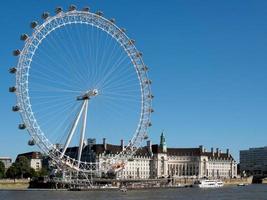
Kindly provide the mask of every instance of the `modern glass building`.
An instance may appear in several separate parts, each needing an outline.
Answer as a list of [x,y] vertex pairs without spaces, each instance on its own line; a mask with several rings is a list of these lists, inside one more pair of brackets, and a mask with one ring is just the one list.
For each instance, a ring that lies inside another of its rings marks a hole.
[[248,175],[263,176],[267,176],[267,146],[265,147],[254,148],[250,148],[247,150],[241,150],[240,153],[240,169],[241,173],[244,172]]

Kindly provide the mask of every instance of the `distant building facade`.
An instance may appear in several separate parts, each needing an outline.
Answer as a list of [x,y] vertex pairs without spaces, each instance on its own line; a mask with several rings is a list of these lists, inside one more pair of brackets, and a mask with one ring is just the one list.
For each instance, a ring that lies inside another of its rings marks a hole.
[[[162,133],[160,137],[160,144],[151,145],[151,141],[147,141],[147,145],[137,150],[133,156],[126,164],[123,170],[119,171],[116,177],[123,179],[141,179],[169,177],[183,178],[187,177],[198,178],[208,177],[206,178],[232,178],[237,176],[237,166],[236,162],[230,154],[228,149],[224,154],[218,148],[214,152],[213,147],[209,153],[201,145],[197,148],[167,148],[166,141],[164,134]],[[107,144],[104,138],[102,144],[96,144],[95,141],[85,147],[82,153],[82,160],[88,162],[103,162],[106,157],[114,157],[125,148],[123,140],[121,140],[121,145],[115,145]],[[73,158],[77,156],[78,147],[72,147],[67,149],[66,154]]]
[[263,176],[267,177],[267,145],[266,147],[254,148],[250,148],[247,150],[241,150],[240,153],[240,172],[243,173],[245,172],[248,175]]
[[28,158],[28,159],[30,162],[30,167],[34,169],[36,171],[40,171],[42,169],[43,157],[41,153],[39,152],[26,152],[28,153],[19,154],[16,159],[16,160],[20,157],[24,156],[24,157]]
[[[187,177],[196,178],[204,178],[202,177],[211,178],[232,178],[237,176],[237,163],[230,154],[228,149],[226,153],[222,153],[217,147],[216,152],[212,148],[210,152],[208,152],[201,146],[198,148],[167,148],[165,143],[164,145],[165,139],[161,141],[160,145],[152,145],[152,154],[153,152],[152,161],[152,177],[156,178],[165,177],[170,177],[183,178]],[[162,133],[161,137],[164,137]]]
[[5,169],[6,171],[12,164],[12,158],[8,157],[0,157],[0,161],[4,163]]

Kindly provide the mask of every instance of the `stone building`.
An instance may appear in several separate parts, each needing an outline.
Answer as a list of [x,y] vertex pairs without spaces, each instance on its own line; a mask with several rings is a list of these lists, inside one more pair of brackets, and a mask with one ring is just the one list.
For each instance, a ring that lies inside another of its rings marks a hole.
[[12,158],[8,157],[0,157],[0,161],[3,162],[4,166],[5,166],[5,170],[7,170],[12,164]]
[[28,158],[28,159],[30,162],[30,167],[34,169],[36,171],[40,171],[42,168],[42,164],[43,160],[42,157],[43,157],[41,153],[39,152],[26,152],[28,153],[19,154],[16,159],[16,160],[20,157],[24,156],[24,157]]
[[237,176],[237,166],[236,162],[230,154],[228,148],[224,154],[217,148],[215,153],[212,148],[210,152],[205,150],[202,145],[197,148],[167,148],[164,135],[162,133],[160,145],[152,145],[152,151],[153,155],[151,159],[152,161],[152,177],[156,178],[165,177],[171,177],[182,178],[186,177],[199,178],[207,177],[208,178],[232,178]]
[[[237,176],[237,166],[236,162],[230,154],[228,148],[225,153],[221,152],[218,148],[214,152],[213,147],[209,153],[202,145],[197,148],[168,148],[164,134],[162,133],[160,137],[160,144],[152,144],[151,141],[147,141],[147,145],[137,150],[137,151],[132,158],[128,160],[123,170],[118,173],[116,177],[123,179],[141,179],[170,177],[183,178],[187,177],[196,178],[201,178],[205,177],[210,178],[232,178]],[[123,150],[125,147],[122,139],[120,145],[107,144],[105,137],[102,144],[96,144],[94,139],[94,143],[89,143],[84,149],[82,153],[82,160],[88,162],[96,162],[94,161],[102,162],[107,157],[113,157]],[[67,149],[66,153],[71,157],[77,157],[78,147],[72,147]]]

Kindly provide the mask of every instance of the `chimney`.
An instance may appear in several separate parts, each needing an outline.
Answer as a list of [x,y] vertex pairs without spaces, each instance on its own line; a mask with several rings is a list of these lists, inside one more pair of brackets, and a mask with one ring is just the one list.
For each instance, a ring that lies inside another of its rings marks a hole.
[[213,157],[214,155],[214,148],[212,146],[211,151]]
[[229,149],[226,149],[227,158],[228,157],[230,157],[230,154]]
[[103,142],[104,150],[106,150],[107,149],[106,138],[103,138]]
[[124,140],[122,138],[120,142],[121,142],[121,149],[123,152],[125,147],[124,144]]
[[216,148],[216,153],[218,157],[219,155],[219,148]]
[[148,140],[147,143],[147,147],[150,153],[152,152],[152,147],[151,140]]
[[204,148],[203,145],[199,145],[199,148],[201,152],[204,152]]
[[133,150],[132,143],[131,139],[130,141],[129,139],[129,144],[126,146],[130,145],[131,149],[132,150]]

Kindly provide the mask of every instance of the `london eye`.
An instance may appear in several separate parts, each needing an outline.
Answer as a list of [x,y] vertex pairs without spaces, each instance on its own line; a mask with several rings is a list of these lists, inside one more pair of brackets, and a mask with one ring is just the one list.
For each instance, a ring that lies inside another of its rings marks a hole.
[[[9,92],[15,92],[18,102],[13,106],[12,111],[20,113],[22,121],[18,129],[26,129],[30,135],[29,145],[37,145],[44,153],[48,155],[58,168],[66,168],[79,172],[88,173],[95,173],[122,170],[125,164],[141,146],[144,140],[148,139],[148,129],[151,125],[152,102],[151,81],[148,77],[148,67],[144,64],[141,52],[137,50],[134,40],[129,38],[126,34],[126,30],[117,26],[114,19],[106,19],[101,11],[91,12],[88,7],[79,10],[72,4],[66,11],[59,7],[55,9],[55,15],[51,16],[48,12],[42,13],[42,22],[33,21],[30,25],[32,34],[22,34],[20,38],[24,43],[22,48],[13,51],[13,55],[18,57],[17,65],[9,70],[10,74],[15,74],[16,80],[15,85],[9,88]],[[88,137],[100,138],[100,132],[108,138],[129,137],[129,142],[125,144],[125,148],[115,156],[106,158],[105,162],[89,161],[82,158],[82,153]],[[68,148],[77,146],[77,153],[73,156],[67,155]]]

